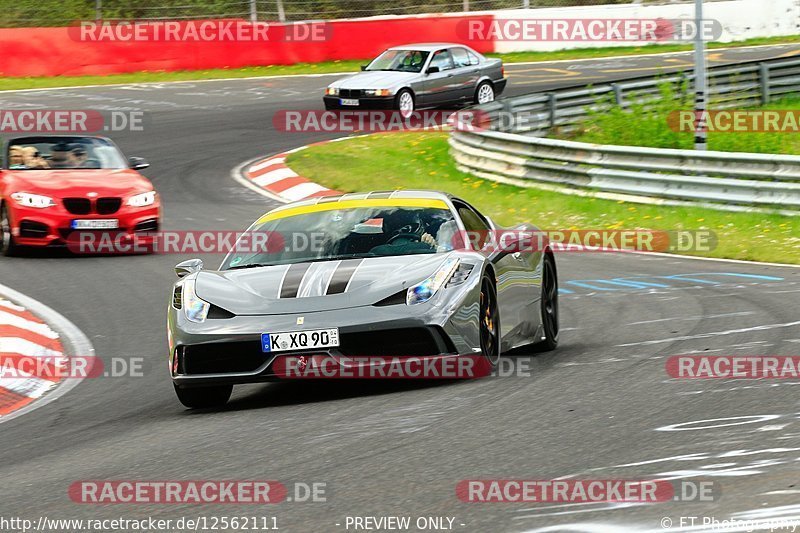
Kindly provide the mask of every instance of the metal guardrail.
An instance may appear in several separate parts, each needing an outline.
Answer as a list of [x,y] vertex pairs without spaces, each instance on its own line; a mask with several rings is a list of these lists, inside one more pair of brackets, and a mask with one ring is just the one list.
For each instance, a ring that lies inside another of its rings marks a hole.
[[[627,107],[636,102],[646,104],[659,98],[662,83],[674,83],[691,95],[693,77],[684,72],[656,78],[631,80],[585,88],[575,88],[502,100],[476,107],[492,118],[489,132],[455,128],[450,137],[451,151],[461,170],[490,179],[531,186],[625,198],[632,200],[680,204],[700,204],[737,209],[764,208],[800,212],[800,157],[796,156],[662,149],[588,144],[539,137],[554,131],[563,132],[573,129],[593,112],[601,112],[615,104]],[[774,60],[709,69],[711,107],[717,109],[767,104],[774,98],[800,92],[800,60]],[[691,99],[687,98],[687,107],[691,108]]]

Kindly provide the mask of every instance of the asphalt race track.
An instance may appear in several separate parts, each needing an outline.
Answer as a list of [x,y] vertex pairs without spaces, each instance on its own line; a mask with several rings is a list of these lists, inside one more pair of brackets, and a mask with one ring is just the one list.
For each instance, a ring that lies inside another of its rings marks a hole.
[[[662,517],[674,519],[673,531],[706,531],[678,528],[680,516],[800,518],[797,466],[800,459],[800,408],[797,382],[671,380],[663,369],[667,356],[690,353],[799,355],[800,344],[800,269],[647,255],[559,254],[563,337],[556,353],[512,355],[531,362],[532,376],[432,384],[375,382],[238,386],[226,410],[194,413],[182,408],[172,391],[166,362],[165,313],[175,264],[188,257],[175,255],[81,258],[57,254],[0,260],[0,282],[53,307],[87,333],[100,357],[145,357],[144,376],[87,380],[57,401],[0,426],[0,516],[67,518],[178,518],[182,516],[276,516],[282,532],[343,531],[347,515],[453,516],[455,531],[662,531]],[[0,94],[0,108],[142,109],[148,113],[147,132],[113,135],[126,154],[147,157],[153,166],[144,172],[153,180],[165,204],[165,229],[242,229],[274,204],[230,178],[231,169],[241,162],[319,140],[326,136],[274,132],[271,115],[281,109],[319,109],[326,76],[35,91]],[[666,503],[653,505],[461,503],[454,493],[459,480],[472,478],[700,478],[718,481],[722,496],[714,503]],[[161,505],[81,505],[71,502],[66,491],[74,481],[87,480],[265,479],[327,484],[328,503],[285,502],[268,508]],[[645,69],[674,68],[689,55],[512,66],[509,94],[646,74]],[[800,45],[717,53],[716,63],[799,54]],[[203,257],[214,268],[222,256]]]

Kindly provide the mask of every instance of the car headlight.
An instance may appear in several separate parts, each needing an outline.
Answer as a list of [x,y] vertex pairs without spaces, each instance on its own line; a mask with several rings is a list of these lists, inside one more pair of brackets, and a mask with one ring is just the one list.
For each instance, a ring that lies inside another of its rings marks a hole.
[[184,282],[183,291],[182,305],[186,317],[190,322],[201,323],[205,321],[208,315],[211,305],[198,297],[195,291],[195,280],[188,280]]
[[133,196],[127,200],[127,205],[134,207],[143,207],[148,206],[154,204],[156,197],[156,191],[151,191],[149,192],[143,193]]
[[17,193],[12,193],[11,198],[24,207],[37,208],[43,208],[52,207],[56,205],[53,199],[49,197],[30,193],[19,192]]
[[377,89],[371,90],[367,89],[369,90],[365,90],[365,95],[368,96],[381,96],[379,97],[387,96],[391,96],[393,92],[389,89]]
[[329,87],[328,87],[325,94],[331,96],[338,96],[339,94],[339,88]]
[[406,301],[407,305],[423,303],[431,299],[450,279],[459,267],[460,260],[456,258],[451,258],[444,262],[433,275],[416,285],[409,288],[407,292]]

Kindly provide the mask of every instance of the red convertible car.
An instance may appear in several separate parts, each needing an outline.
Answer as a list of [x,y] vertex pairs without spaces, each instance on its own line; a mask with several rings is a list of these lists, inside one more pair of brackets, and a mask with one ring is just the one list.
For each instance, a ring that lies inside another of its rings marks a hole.
[[0,173],[0,249],[6,255],[12,255],[22,247],[41,247],[72,244],[82,232],[102,232],[113,235],[115,242],[153,239],[149,236],[160,229],[160,200],[151,182],[137,171],[150,165],[142,158],[126,158],[111,140],[101,137],[32,136],[11,139],[7,144]]

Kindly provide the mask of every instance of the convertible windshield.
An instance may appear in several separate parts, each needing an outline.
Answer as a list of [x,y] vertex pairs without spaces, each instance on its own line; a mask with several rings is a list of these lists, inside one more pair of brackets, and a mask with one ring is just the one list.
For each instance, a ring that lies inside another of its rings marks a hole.
[[[443,253],[453,249],[453,241],[459,229],[451,212],[443,202],[435,201],[442,207],[358,207],[347,209],[336,209],[336,204],[332,204],[332,209],[280,217],[280,212],[267,215],[249,229],[249,233],[262,234],[267,242],[262,253],[231,253],[224,260],[222,270],[307,262],[372,257]],[[251,235],[251,241],[256,242],[255,235]],[[329,207],[322,204],[313,207]]]
[[8,169],[13,170],[85,169],[120,169],[129,168],[125,158],[113,144],[106,139],[87,137],[30,137],[13,139],[9,144],[7,155]]
[[366,69],[368,71],[393,71],[419,73],[422,69],[430,52],[425,51],[411,50],[387,50],[369,64]]

